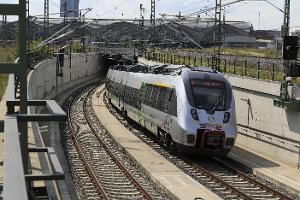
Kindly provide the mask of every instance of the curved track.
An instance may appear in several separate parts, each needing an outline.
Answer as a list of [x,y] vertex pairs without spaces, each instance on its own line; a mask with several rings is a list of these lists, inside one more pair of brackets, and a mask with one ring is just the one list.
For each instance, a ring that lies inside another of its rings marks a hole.
[[[84,89],[71,99],[68,108],[68,123],[67,142],[68,158],[70,166],[80,199],[153,199],[153,197],[159,199],[168,198],[155,190],[155,186],[148,186],[153,184],[147,180],[144,175],[135,172],[132,166],[136,166],[128,161],[122,153],[120,149],[107,138],[103,138],[100,134],[106,131],[97,126],[96,120],[91,112],[89,103],[91,103],[91,96],[94,92],[95,86],[89,86],[88,88]],[[138,181],[136,176],[140,177]]]

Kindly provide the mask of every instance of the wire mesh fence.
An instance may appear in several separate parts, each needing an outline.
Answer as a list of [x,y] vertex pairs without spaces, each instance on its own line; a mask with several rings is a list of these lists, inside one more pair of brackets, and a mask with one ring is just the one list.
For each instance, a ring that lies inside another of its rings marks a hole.
[[[233,74],[266,80],[279,81],[283,81],[284,71],[283,64],[280,59],[276,59],[260,57],[246,57],[235,56],[221,55],[220,60],[220,68],[221,72],[226,73]],[[185,50],[163,49],[158,50],[152,50],[144,52],[144,57],[150,60],[166,63],[175,64],[197,66],[212,66],[215,58],[213,54],[207,53],[184,51]]]

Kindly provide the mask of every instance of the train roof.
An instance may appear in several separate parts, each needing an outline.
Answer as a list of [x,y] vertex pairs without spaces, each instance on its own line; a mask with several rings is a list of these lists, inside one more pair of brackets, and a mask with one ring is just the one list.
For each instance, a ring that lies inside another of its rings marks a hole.
[[197,72],[201,72],[217,74],[219,73],[215,71],[211,68],[207,67],[195,67],[188,65],[151,65],[153,66],[145,65],[115,65],[111,67],[111,69],[120,71],[133,72],[140,73],[153,74],[172,75],[181,75],[181,73],[186,71]]

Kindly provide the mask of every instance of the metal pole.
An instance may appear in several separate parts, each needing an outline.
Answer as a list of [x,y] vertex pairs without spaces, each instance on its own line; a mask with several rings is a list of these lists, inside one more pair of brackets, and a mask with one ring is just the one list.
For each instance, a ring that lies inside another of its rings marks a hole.
[[[214,57],[212,61],[212,65],[215,70],[220,71],[220,58],[221,54],[222,32],[222,4],[221,0],[216,0],[215,13],[215,23],[214,40]],[[216,27],[218,30],[218,36],[216,33]]]
[[[26,47],[27,35],[26,26],[27,22],[26,13],[26,0],[19,0],[19,9],[20,7],[19,14],[20,12],[19,19],[19,46],[20,62],[22,65],[22,69],[20,69],[19,78],[20,76],[20,113],[23,114],[27,114],[27,62]],[[27,122],[23,122],[21,123],[20,124],[21,140],[22,158],[23,156],[24,172],[28,174],[28,155],[29,157],[28,150],[28,131]]]
[[155,19],[156,21],[155,16],[155,4],[156,0],[151,0],[151,11],[150,18],[150,22],[153,28],[154,26],[155,28]]
[[[289,36],[290,17],[290,0],[285,0],[284,9],[284,19],[282,29],[282,40],[284,41],[285,36]],[[288,100],[288,80],[286,80],[287,74],[287,69],[289,66],[290,62],[287,60],[283,60],[284,74],[284,79],[281,85],[280,98],[281,100],[286,101]],[[282,43],[282,55],[283,57],[284,46]]]
[[44,39],[48,38],[49,34],[49,0],[44,0]]
[[66,22],[67,14],[67,1],[65,1],[64,4],[64,24]]

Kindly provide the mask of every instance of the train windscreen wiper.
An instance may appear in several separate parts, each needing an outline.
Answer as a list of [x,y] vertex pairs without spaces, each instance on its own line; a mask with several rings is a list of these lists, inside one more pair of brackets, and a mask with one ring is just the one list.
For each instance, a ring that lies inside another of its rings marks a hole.
[[220,95],[217,102],[210,111],[210,113],[214,113],[217,108],[221,102],[221,98]]

